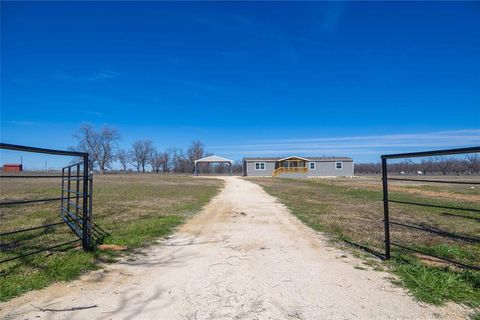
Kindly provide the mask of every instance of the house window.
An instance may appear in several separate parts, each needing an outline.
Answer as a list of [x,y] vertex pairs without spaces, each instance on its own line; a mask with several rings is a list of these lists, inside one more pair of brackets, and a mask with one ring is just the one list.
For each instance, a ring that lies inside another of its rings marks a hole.
[[309,165],[309,169],[311,170],[315,170],[315,162],[310,162]]
[[343,162],[335,162],[335,166],[336,170],[340,170],[343,169]]
[[265,162],[256,162],[255,165],[255,170],[265,170],[266,166]]

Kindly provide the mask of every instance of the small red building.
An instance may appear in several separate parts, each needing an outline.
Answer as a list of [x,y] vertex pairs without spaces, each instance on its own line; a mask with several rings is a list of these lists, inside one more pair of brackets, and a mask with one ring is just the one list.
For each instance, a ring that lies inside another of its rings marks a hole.
[[21,172],[22,170],[22,164],[4,164],[3,167],[3,172]]

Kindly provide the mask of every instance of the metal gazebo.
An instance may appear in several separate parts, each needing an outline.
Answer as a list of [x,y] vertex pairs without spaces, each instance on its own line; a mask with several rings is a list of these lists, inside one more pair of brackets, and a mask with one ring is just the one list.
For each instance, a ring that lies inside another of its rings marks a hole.
[[232,174],[232,170],[233,160],[213,155],[212,155],[194,161],[194,172],[195,176],[198,176],[198,166],[196,166],[200,163],[228,163],[229,165],[229,173],[230,177]]

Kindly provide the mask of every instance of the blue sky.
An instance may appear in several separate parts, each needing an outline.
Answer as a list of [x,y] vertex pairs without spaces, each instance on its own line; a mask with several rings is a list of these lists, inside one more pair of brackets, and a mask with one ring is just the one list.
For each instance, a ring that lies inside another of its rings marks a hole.
[[248,156],[300,154],[351,156],[357,161],[376,161],[381,153],[480,145],[480,2],[258,2],[232,3],[210,2],[201,3],[127,2],[1,2],[1,142],[65,149],[75,144],[72,135],[82,122],[117,127],[122,135],[121,146],[127,148],[135,139],[152,139],[160,150],[174,145],[183,149],[193,140],[202,140],[211,152],[236,159]]

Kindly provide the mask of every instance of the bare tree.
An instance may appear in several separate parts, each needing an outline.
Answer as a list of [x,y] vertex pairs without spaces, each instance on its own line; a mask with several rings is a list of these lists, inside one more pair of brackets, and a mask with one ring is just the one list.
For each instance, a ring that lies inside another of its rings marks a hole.
[[435,166],[432,160],[430,159],[428,160],[422,160],[420,164],[419,165],[420,170],[425,174],[433,172],[435,168]]
[[355,172],[355,173],[362,174],[379,174],[381,171],[381,164],[379,163],[356,163],[354,168]]
[[103,174],[105,171],[115,159],[115,153],[114,153],[119,137],[118,130],[116,129],[105,126],[99,131],[95,131],[94,127],[89,124],[83,124],[80,128],[74,135],[74,137],[78,142],[77,148],[74,149],[89,153],[89,156],[92,162],[93,166],[98,166],[99,172]]
[[191,168],[193,171],[193,167],[185,155],[182,149],[171,148],[170,151],[171,164],[172,168],[175,173],[182,173],[191,171]]
[[117,151],[116,156],[116,160],[118,160],[122,166],[124,172],[128,171],[127,170],[127,166],[130,162],[130,156],[128,152],[122,149],[121,149]]
[[162,172],[165,173],[170,171],[170,153],[166,151],[162,153],[163,161],[163,165]]
[[443,175],[445,175],[449,173],[451,171],[453,163],[451,160],[452,159],[448,159],[443,156],[442,156],[437,159],[436,166],[440,171]]
[[241,173],[239,174],[243,173],[243,162],[238,160],[234,162],[232,166],[232,173],[238,173],[236,174]]
[[132,162],[136,165],[137,171],[140,171],[140,167],[142,170],[142,172],[145,172],[145,167],[154,149],[152,141],[148,140],[138,140],[133,143],[132,148],[130,155]]
[[[466,155],[465,159],[441,156],[434,159],[421,160],[421,162],[405,161],[389,164],[387,172],[397,174],[403,172],[406,174],[415,174],[420,170],[424,174],[441,174],[445,175],[452,174],[458,175],[471,174],[480,174],[480,156],[477,154]],[[361,174],[377,174],[381,172],[381,163],[357,163],[355,166],[355,172]]]
[[480,158],[478,154],[471,154],[466,156],[467,164],[468,162],[468,167],[471,172],[471,173],[475,175],[480,173]]
[[218,163],[213,169],[214,173],[221,174],[228,172],[229,168],[226,166],[230,166],[229,165],[222,163]]
[[451,171],[453,171],[457,176],[465,174],[467,172],[469,168],[468,163],[466,160],[460,159],[452,159],[452,162]]
[[162,170],[164,163],[164,159],[165,159],[162,153],[161,153],[156,150],[152,150],[150,155],[148,159],[148,163],[152,166],[152,170],[157,173],[159,173],[161,169]]
[[180,149],[180,151],[175,148],[176,147],[171,147],[173,148],[168,149],[167,153],[168,152],[170,156],[170,165],[172,169],[175,173],[179,172],[179,152],[182,153],[183,153]]
[[198,141],[193,141],[190,147],[189,147],[187,151],[187,155],[190,167],[188,169],[193,172],[194,165],[194,161],[204,157],[205,154],[204,145],[202,142]]

